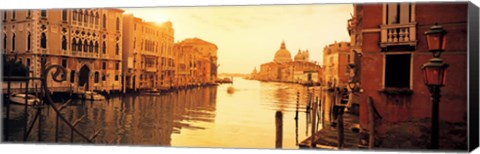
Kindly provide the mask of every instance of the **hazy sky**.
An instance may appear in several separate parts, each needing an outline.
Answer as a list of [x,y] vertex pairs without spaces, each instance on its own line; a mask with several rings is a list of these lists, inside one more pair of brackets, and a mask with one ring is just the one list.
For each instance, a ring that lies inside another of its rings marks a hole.
[[255,66],[259,70],[260,64],[272,61],[275,53],[280,47],[281,42],[285,41],[287,49],[291,52],[293,58],[299,49],[304,50],[308,49],[310,53],[310,59],[322,63],[322,57],[323,47],[336,41],[349,41],[347,29],[347,22],[353,9],[352,4],[338,4],[304,5],[277,5],[243,6],[179,7],[135,8],[125,9],[127,13],[132,13],[136,16],[148,21],[162,22],[170,20],[173,24],[175,31],[175,42],[188,38],[197,37],[215,44],[219,47],[217,53],[219,66],[219,73],[250,73]]

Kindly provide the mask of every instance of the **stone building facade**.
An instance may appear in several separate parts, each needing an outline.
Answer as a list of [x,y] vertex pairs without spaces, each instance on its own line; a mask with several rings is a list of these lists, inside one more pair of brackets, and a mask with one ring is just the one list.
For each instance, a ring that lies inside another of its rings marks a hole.
[[124,66],[123,70],[126,74],[125,79],[125,90],[143,90],[155,88],[156,89],[163,89],[171,87],[174,75],[173,64],[174,58],[172,57],[173,51],[173,39],[174,31],[171,22],[159,23],[147,22],[130,14],[123,15],[124,21],[124,35],[123,39],[124,45],[124,56],[123,60]]
[[189,38],[174,44],[175,61],[175,74],[174,87],[183,87],[199,85],[212,84],[216,83],[217,77],[217,66],[218,68],[217,59],[217,46],[214,44],[198,38]]
[[[368,118],[368,98],[372,98],[375,107],[382,119],[375,122],[375,131],[381,137],[385,137],[381,146],[386,147],[413,148],[425,148],[429,145],[430,127],[427,121],[432,117],[432,105],[430,92],[424,82],[421,66],[432,58],[432,54],[428,51],[426,39],[424,33],[437,23],[447,31],[446,49],[441,56],[445,63],[449,64],[446,86],[442,87],[439,112],[441,126],[440,141],[440,148],[447,149],[466,148],[466,144],[449,144],[453,143],[466,143],[467,93],[467,3],[460,2],[458,3],[395,3],[373,4],[355,4],[353,16],[349,21],[348,28],[352,41],[351,55],[355,58],[349,62],[355,67],[352,79],[358,80],[363,91],[360,95],[360,124],[363,129],[368,129],[368,124],[372,122]],[[393,135],[399,135],[403,138],[410,138],[419,140],[401,141]],[[401,127],[402,123],[409,128]],[[449,132],[457,132],[453,134]]]
[[350,58],[350,43],[348,42],[335,42],[335,43],[328,45],[324,47],[323,56],[323,71],[324,69],[323,75],[325,79],[324,82],[325,85],[341,85],[345,86],[348,81],[347,68],[348,62]]
[[67,80],[61,83],[49,82],[52,90],[57,91],[82,91],[86,90],[113,91],[121,90],[121,86],[122,32],[122,15],[124,11],[119,9],[49,9],[47,10],[5,10],[1,11],[2,23],[2,49],[4,56],[11,57],[17,55],[18,59],[31,70],[30,76],[40,76],[40,61],[42,56],[46,57],[47,64],[56,64],[61,65],[67,69]]

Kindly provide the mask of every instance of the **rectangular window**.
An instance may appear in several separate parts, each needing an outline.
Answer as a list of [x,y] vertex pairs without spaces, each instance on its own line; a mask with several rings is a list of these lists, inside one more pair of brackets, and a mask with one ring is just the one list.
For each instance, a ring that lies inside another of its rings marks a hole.
[[62,67],[66,68],[67,66],[67,60],[66,59],[62,59]]
[[75,70],[72,70],[70,73],[70,82],[73,83],[74,83],[75,75]]
[[26,62],[27,67],[30,67],[31,63],[30,58],[28,58],[27,57]]
[[115,75],[115,81],[118,81],[119,77],[118,75]]
[[14,9],[12,12],[12,20],[15,20],[16,16],[16,11]]
[[62,11],[62,19],[63,21],[67,21],[67,11],[68,10],[64,9]]
[[47,16],[47,10],[41,10],[41,17],[46,18]]
[[116,63],[116,70],[119,70],[119,63]]
[[106,76],[104,75],[102,75],[102,81],[106,81]]
[[102,70],[105,70],[106,68],[106,62],[102,62]]
[[388,5],[387,3],[386,14],[386,20],[387,24],[405,24],[410,23],[411,19],[410,15],[411,13],[411,4],[409,3],[389,3]]
[[397,88],[410,88],[410,70],[411,58],[411,54],[388,54],[390,55],[385,55],[385,79],[384,83],[386,88],[388,87]]
[[99,82],[99,74],[100,73],[96,72],[94,74],[94,82],[97,83]]

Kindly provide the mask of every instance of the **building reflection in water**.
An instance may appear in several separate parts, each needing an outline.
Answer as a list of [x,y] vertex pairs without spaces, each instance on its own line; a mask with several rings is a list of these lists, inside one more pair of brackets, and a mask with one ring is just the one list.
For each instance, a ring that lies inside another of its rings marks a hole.
[[[74,121],[82,116],[86,115],[85,119],[76,127],[82,132],[89,136],[94,133],[94,129],[102,128],[102,132],[97,137],[95,143],[100,144],[129,145],[177,146],[200,147],[254,148],[275,148],[275,120],[274,115],[277,110],[283,112],[283,148],[294,149],[298,148],[297,143],[307,137],[311,131],[310,113],[306,113],[307,99],[307,88],[296,84],[263,82],[239,79],[235,79],[235,83],[231,85],[220,85],[216,87],[206,87],[175,91],[161,96],[141,95],[132,95],[113,97],[107,101],[100,101],[94,102],[77,100],[68,105],[62,112],[68,120]],[[9,141],[21,142],[23,135],[23,106],[12,105],[10,136]],[[41,132],[42,142],[51,143],[55,142],[55,123],[56,115],[51,108],[45,108],[43,114],[43,127]],[[59,143],[70,143],[70,128],[61,122],[59,128]],[[37,142],[37,129],[33,129],[28,139],[29,142]],[[74,143],[86,143],[80,136],[74,134]],[[226,89],[232,85],[235,89],[235,93],[229,95]],[[35,109],[29,109],[29,120],[34,118]],[[297,105],[297,92],[299,92],[299,101]]]
[[[199,121],[206,122],[214,122],[215,118],[216,87],[208,87],[206,88],[197,88],[169,93],[165,95],[158,96],[128,95],[124,97],[114,97],[107,101],[98,101],[94,102],[77,100],[62,111],[67,118],[73,121],[79,118],[85,114],[85,119],[80,122],[77,128],[86,134],[93,134],[94,128],[101,128],[102,131],[96,139],[96,143],[103,144],[138,145],[153,145],[170,146],[173,133],[180,134],[182,129],[206,129],[199,126],[195,126],[195,122]],[[44,142],[51,143],[55,141],[55,123],[56,115],[52,108],[46,108],[42,115],[43,126],[41,136]],[[11,115],[13,126],[10,130],[11,134],[10,141],[22,141],[23,135],[23,106],[16,105],[12,105]],[[59,129],[59,141],[65,143],[70,143],[70,128],[60,122]],[[33,129],[28,141],[37,141],[37,137],[38,129]],[[85,141],[75,134],[74,137],[75,143],[85,143]],[[33,116],[36,111],[32,108],[29,112],[29,119],[33,119]]]

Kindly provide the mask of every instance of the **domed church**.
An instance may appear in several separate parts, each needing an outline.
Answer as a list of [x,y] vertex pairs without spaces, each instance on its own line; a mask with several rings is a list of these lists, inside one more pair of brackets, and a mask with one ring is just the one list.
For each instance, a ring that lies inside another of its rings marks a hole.
[[284,63],[291,62],[292,60],[290,52],[286,49],[285,43],[282,41],[280,48],[276,53],[274,58],[274,62],[280,63]]
[[282,41],[280,48],[275,54],[273,61],[261,64],[259,73],[256,70],[256,68],[252,74],[253,79],[264,81],[286,82],[297,83],[301,83],[310,82],[319,83],[320,80],[321,68],[316,62],[309,62],[309,54],[308,50],[303,51],[299,50],[295,57],[293,62],[291,54],[286,48],[285,42]]

